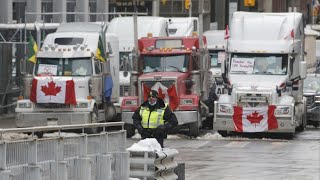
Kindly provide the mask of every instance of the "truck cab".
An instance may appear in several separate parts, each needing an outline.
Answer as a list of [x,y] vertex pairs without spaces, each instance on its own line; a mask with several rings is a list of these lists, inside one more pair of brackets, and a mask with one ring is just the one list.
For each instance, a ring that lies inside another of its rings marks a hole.
[[207,47],[209,52],[211,66],[210,70],[212,74],[212,80],[214,81],[215,85],[215,93],[219,96],[224,93],[224,88],[221,70],[221,65],[224,60],[225,62],[226,56],[226,51],[225,53],[226,48],[226,44],[227,42],[225,38],[225,31],[221,30],[211,30],[204,32],[204,36],[206,36],[208,43]]
[[[120,78],[120,98],[124,97],[129,95],[129,91],[130,91],[129,87],[132,68],[132,53],[134,46],[134,32],[133,17],[119,17],[112,19],[107,28],[107,33],[111,33],[117,35],[119,39],[119,54],[120,74],[119,72]],[[138,38],[146,37],[148,33],[152,33],[156,37],[164,37],[168,36],[168,27],[166,18],[161,17],[139,16],[137,18],[138,34]]]
[[[27,74],[24,78],[24,90],[22,98],[17,103],[16,114],[16,123],[18,127],[27,127],[53,125],[60,125],[81,124],[110,121],[115,116],[113,103],[118,101],[119,97],[117,82],[118,74],[114,67],[118,67],[115,53],[118,53],[118,38],[112,34],[102,34],[100,25],[89,23],[67,23],[59,26],[56,32],[51,34],[47,35],[42,46],[36,56],[37,60],[34,66],[33,74]],[[97,55],[98,51],[108,54],[103,61]],[[104,36],[107,50],[103,49],[102,41]],[[110,57],[113,61],[111,63]]]
[[225,136],[232,132],[237,132],[241,133],[246,132],[252,133],[257,132],[282,133],[292,136],[295,131],[304,129],[306,125],[306,99],[302,96],[303,84],[303,80],[306,76],[306,63],[303,58],[304,56],[303,46],[304,36],[303,29],[302,14],[298,13],[259,13],[235,12],[231,23],[230,36],[228,40],[226,64],[222,63],[222,71],[226,77],[225,83],[229,93],[220,96],[219,101],[215,102],[215,106],[214,129],[218,131],[221,135]]
[[320,123],[320,74],[308,74],[308,75],[304,82],[303,94],[307,99],[307,124],[312,125],[315,127],[319,127]]
[[[132,73],[130,88],[134,96],[129,96],[124,98],[121,105],[122,115],[122,120],[127,124],[127,134],[132,136],[134,132],[132,118],[133,113],[143,102],[147,100],[147,95],[151,90],[155,90],[159,92],[159,96],[166,102],[176,115],[178,120],[179,126],[186,126],[190,131],[190,135],[195,136],[199,135],[199,128],[202,122],[202,117],[207,117],[209,113],[208,106],[203,102],[208,100],[209,80],[209,61],[207,52],[206,50],[204,56],[200,55],[199,36],[189,36],[187,37],[148,37],[139,39],[139,55],[137,72]],[[204,46],[207,40],[203,37]]]

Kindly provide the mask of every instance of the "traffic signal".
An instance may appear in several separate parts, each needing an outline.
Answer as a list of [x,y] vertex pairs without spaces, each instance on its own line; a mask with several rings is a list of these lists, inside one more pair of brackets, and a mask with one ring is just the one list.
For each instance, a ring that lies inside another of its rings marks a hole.
[[191,4],[191,0],[185,0],[185,9],[189,9]]
[[255,0],[244,0],[244,6],[255,6]]

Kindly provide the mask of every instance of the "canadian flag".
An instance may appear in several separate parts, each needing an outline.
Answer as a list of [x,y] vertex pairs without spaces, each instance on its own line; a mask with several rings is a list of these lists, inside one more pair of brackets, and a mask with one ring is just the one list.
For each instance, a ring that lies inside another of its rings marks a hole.
[[151,88],[147,87],[144,83],[143,87],[144,95],[144,100],[147,100],[149,92],[152,90],[156,90],[158,93],[158,97],[162,99],[166,102],[169,102],[169,107],[173,110],[174,110],[178,107],[179,103],[179,99],[177,95],[176,88],[174,84],[172,85],[168,88],[160,83],[161,82],[156,82]]
[[47,77],[46,78],[36,79],[34,78],[32,82],[30,100],[35,103],[51,103],[70,104],[76,104],[75,92],[74,85],[74,81],[70,78],[55,80],[53,78]]
[[273,129],[277,129],[278,125],[277,120],[274,114],[276,107],[276,106],[271,105],[273,106],[255,107],[244,107],[234,106],[234,110],[233,119],[234,123],[235,131],[240,132],[260,132],[267,131]]
[[230,35],[229,32],[229,28],[227,24],[225,31],[225,34],[224,39],[229,39]]

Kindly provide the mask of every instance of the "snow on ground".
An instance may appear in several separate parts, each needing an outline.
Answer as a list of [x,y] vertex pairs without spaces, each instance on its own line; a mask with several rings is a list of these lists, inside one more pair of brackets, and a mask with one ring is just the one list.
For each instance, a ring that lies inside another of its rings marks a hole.
[[31,137],[31,135],[29,135],[22,133],[5,133],[3,134],[2,135],[1,141],[2,140],[17,140],[26,139],[30,139]]
[[71,137],[80,136],[82,135],[78,133],[64,132],[59,132],[61,133],[57,132],[52,132],[54,133],[46,133],[42,136],[45,138],[60,137]]
[[154,151],[161,151],[162,149],[160,145],[156,139],[154,138],[149,138],[141,140],[137,143],[134,143],[134,144],[126,150],[131,151],[144,152],[149,151],[147,152]]

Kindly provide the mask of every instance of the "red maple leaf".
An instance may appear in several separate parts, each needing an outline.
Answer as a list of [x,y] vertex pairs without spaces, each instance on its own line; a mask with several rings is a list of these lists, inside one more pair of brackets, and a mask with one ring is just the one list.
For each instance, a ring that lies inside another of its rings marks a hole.
[[41,91],[43,91],[47,97],[49,95],[56,96],[61,90],[61,85],[60,87],[55,85],[57,84],[52,81],[48,83],[48,86],[41,86]]
[[263,118],[263,115],[259,115],[259,113],[257,113],[256,111],[251,114],[247,116],[247,118],[251,123],[252,124],[260,123]]

